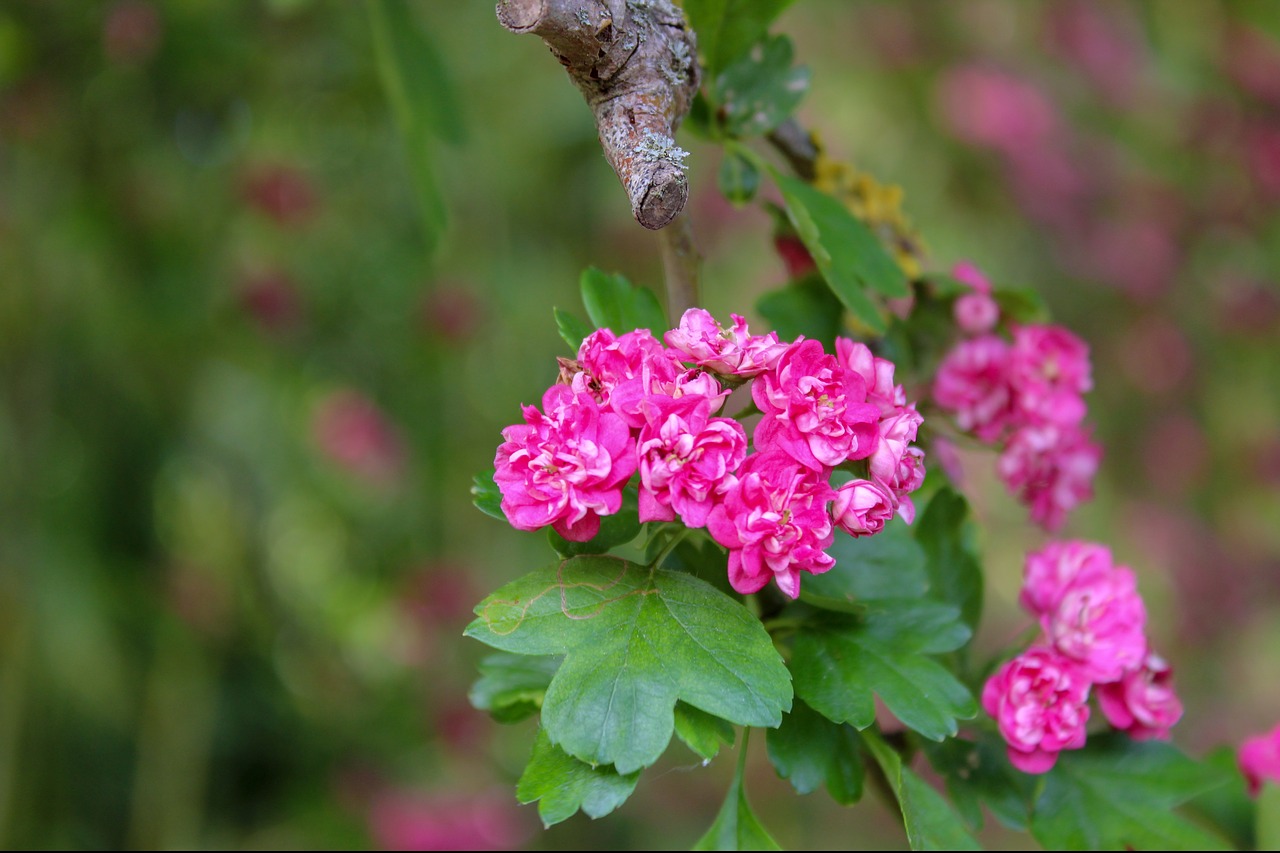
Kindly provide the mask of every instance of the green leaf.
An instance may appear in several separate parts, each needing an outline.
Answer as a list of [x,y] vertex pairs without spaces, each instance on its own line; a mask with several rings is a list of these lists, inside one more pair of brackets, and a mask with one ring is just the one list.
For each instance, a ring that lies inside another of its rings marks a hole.
[[970,692],[946,668],[926,655],[954,650],[964,644],[971,634],[954,607],[928,601],[913,600],[891,601],[869,601],[864,619],[826,611],[810,619],[796,636],[791,663],[797,696],[835,723],[850,723],[861,730],[875,722],[875,694],[908,727],[935,741],[957,733],[957,719],[973,718],[978,708]]
[[923,748],[935,770],[944,777],[948,793],[954,805],[969,826],[976,830],[983,826],[982,807],[984,803],[1002,825],[1024,832],[1028,824],[1035,783],[1033,777],[1016,770],[1008,761],[1004,741],[993,735],[985,735],[977,742],[952,737],[940,743],[923,742]]
[[978,850],[983,849],[969,833],[943,796],[912,771],[902,765],[901,757],[872,730],[863,733],[864,742],[879,764],[900,805],[909,842],[912,850]]
[[576,356],[584,339],[594,331],[593,327],[575,315],[556,307],[553,312],[559,334]]
[[949,488],[943,488],[934,495],[916,524],[916,537],[927,557],[927,568],[932,595],[959,608],[962,621],[972,629],[976,628],[982,612],[984,584],[982,569],[967,540],[968,506],[963,497]]
[[1062,752],[1053,770],[1043,776],[1042,787],[1032,815],[1031,833],[1047,849],[1104,850],[1124,849],[1177,850],[1214,850],[1231,849],[1222,839],[1173,812],[1176,807],[1199,794],[1228,782],[1229,776],[1216,768],[1194,761],[1167,743],[1137,742],[1122,734],[1094,736],[1083,750]]
[[797,699],[779,728],[766,731],[768,754],[780,777],[788,779],[799,794],[808,794],[824,783],[833,799],[840,804],[847,805],[858,801],[862,795],[865,770],[860,747],[860,737],[852,727],[833,723]]
[[547,530],[548,539],[552,547],[560,556],[565,557],[606,553],[614,548],[630,542],[639,534],[642,525],[638,517],[638,496],[634,490],[628,489],[623,491],[623,502],[619,512],[613,515],[602,517],[599,532],[590,540],[583,542],[570,541],[562,537],[551,528]]
[[1239,771],[1235,749],[1224,744],[1204,757],[1203,763],[1228,780],[1225,784],[1200,794],[1188,802],[1188,808],[1206,819],[1240,849],[1267,849],[1256,841],[1256,823],[1258,815],[1258,802],[1249,795],[1244,777]]
[[905,275],[894,260],[885,252],[875,235],[837,200],[800,180],[775,172],[774,177],[783,194],[788,217],[827,283],[845,306],[874,331],[882,333],[887,328],[883,313],[866,293],[869,288],[889,297],[907,296],[909,292]]
[[791,41],[785,36],[776,36],[765,41],[758,50],[745,54],[728,67],[716,78],[712,99],[720,105],[718,114],[726,134],[739,139],[768,134],[789,117],[809,90],[810,72],[807,67],[791,67],[794,52]]
[[507,518],[501,509],[501,493],[494,479],[494,471],[490,470],[474,475],[471,489],[472,501],[475,506],[487,515],[506,522]]
[[515,723],[536,714],[541,707],[545,692],[561,661],[557,656],[531,656],[506,653],[499,653],[485,657],[478,666],[482,677],[474,683],[468,695],[472,705],[477,709],[487,711],[499,723]]
[[639,328],[647,328],[659,339],[669,328],[665,314],[653,292],[645,288],[631,285],[622,274],[607,274],[593,267],[584,271],[580,280],[582,298],[590,318],[597,328],[608,328],[618,336]]
[[770,24],[793,0],[684,0],[683,5],[696,36],[707,79],[714,79],[722,70],[765,36]]
[[848,612],[862,612],[861,603],[874,600],[919,598],[926,594],[929,584],[925,561],[925,552],[912,536],[904,522],[895,518],[877,535],[865,537],[838,536],[827,552],[836,560],[836,566],[829,571],[806,579],[801,591],[802,600],[817,607]]
[[834,352],[834,341],[843,331],[841,302],[819,277],[811,276],[762,295],[756,303],[757,310],[777,333],[782,340],[793,340],[801,335],[821,341],[828,352]]
[[778,850],[782,849],[761,824],[751,808],[746,796],[743,777],[748,738],[744,731],[736,772],[724,802],[715,821],[707,832],[691,849],[698,851]]
[[478,618],[469,625],[465,634],[501,650],[534,655],[567,655],[545,694],[541,720],[551,739],[568,753],[591,764],[613,764],[624,774],[654,763],[666,747],[674,730],[674,705],[678,699],[737,725],[774,727],[792,701],[791,679],[766,630],[742,605],[702,581],[684,573],[650,569],[613,557],[577,557],[531,574],[501,588],[476,608]]
[[1048,307],[1038,292],[1028,289],[995,289],[992,294],[1000,308],[1002,315],[1019,323],[1046,323],[1050,318]]
[[523,804],[539,801],[538,813],[545,827],[564,821],[580,810],[594,819],[607,815],[624,803],[633,792],[640,772],[623,775],[607,765],[591,766],[572,757],[551,742],[544,729],[540,729],[536,737],[532,755],[517,785],[517,799]]
[[751,161],[734,152],[726,151],[717,172],[717,185],[723,196],[738,207],[751,201],[759,191],[760,179],[759,171]]
[[680,739],[693,751],[708,761],[717,755],[722,744],[733,745],[735,737],[734,729],[731,724],[719,717],[709,714],[683,702],[677,702],[675,709],[675,730]]
[[428,241],[433,244],[447,225],[448,213],[435,176],[431,153],[431,135],[456,143],[465,139],[460,121],[461,111],[444,64],[431,41],[417,24],[409,4],[387,0],[372,0],[368,5],[376,61],[382,84],[403,137],[407,162],[421,206]]
[[1264,782],[1258,796],[1255,829],[1258,850],[1280,850],[1280,786],[1273,782]]

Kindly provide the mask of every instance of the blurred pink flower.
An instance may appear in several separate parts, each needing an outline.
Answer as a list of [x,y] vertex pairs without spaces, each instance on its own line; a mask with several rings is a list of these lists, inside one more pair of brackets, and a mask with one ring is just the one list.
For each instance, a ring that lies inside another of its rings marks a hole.
[[1037,87],[1008,73],[992,68],[972,64],[955,67],[943,73],[937,84],[936,96],[945,122],[955,137],[971,144],[991,148],[1011,156],[1028,149],[1043,147],[1058,130],[1059,123],[1055,106]]
[[1140,391],[1154,396],[1171,393],[1185,387],[1194,367],[1196,359],[1186,335],[1176,322],[1160,314],[1146,314],[1132,323],[1118,343],[1120,350],[1117,361],[1123,374]]
[[1169,739],[1171,727],[1177,723],[1183,714],[1183,706],[1172,686],[1172,669],[1166,661],[1154,653],[1149,653],[1140,668],[1130,671],[1119,681],[1101,685],[1098,690],[1099,707],[1112,726],[1127,733],[1136,740]]
[[1257,29],[1240,23],[1234,23],[1227,31],[1221,59],[1227,72],[1242,89],[1276,107],[1280,107],[1280,42]]
[[281,271],[267,271],[246,276],[239,286],[239,301],[241,306],[258,324],[264,331],[279,334],[300,326],[303,316],[303,304],[300,291],[293,279]]
[[997,471],[1002,481],[1023,503],[1029,505],[1031,518],[1051,533],[1060,528],[1069,510],[1093,497],[1092,482],[1101,461],[1102,448],[1078,427],[1050,425],[1023,427],[1013,434],[997,462]]
[[376,848],[397,851],[501,850],[514,849],[526,839],[528,831],[516,817],[514,804],[509,798],[492,795],[473,797],[394,789],[376,795],[368,811],[369,830]]
[[1081,71],[1098,90],[1115,102],[1126,104],[1134,94],[1144,59],[1139,29],[1125,6],[1076,1],[1047,6],[1050,46],[1061,56]]
[[402,438],[385,414],[376,404],[357,390],[346,389],[330,393],[320,401],[314,409],[311,421],[312,435],[321,452],[340,467],[371,485],[385,487],[393,485],[403,472],[407,454]]
[[1019,599],[1021,606],[1038,619],[1054,611],[1058,606],[1069,587],[1078,580],[1101,576],[1111,571],[1113,564],[1111,552],[1105,545],[1081,541],[1063,541],[1049,543],[1038,551],[1028,553],[1024,565],[1024,577]]
[[1082,395],[1092,389],[1091,367],[1088,344],[1060,325],[1036,324],[1014,328],[1014,340],[1010,355],[1008,377],[1013,393],[1013,402],[1019,422],[1025,424],[1049,423],[1067,426],[1079,424],[1087,411]]
[[957,325],[964,334],[971,336],[979,336],[992,331],[998,323],[1000,314],[998,303],[987,293],[975,292],[962,295],[957,298],[953,306],[953,316]]
[[252,169],[243,181],[242,192],[245,199],[249,204],[281,226],[292,226],[301,224],[312,216],[318,206],[318,199],[310,181],[304,173],[295,167],[281,164],[266,164]]
[[102,33],[104,50],[109,61],[117,65],[139,65],[151,58],[159,47],[163,34],[163,25],[155,4],[141,0],[122,0],[111,5],[105,16]]
[[982,703],[984,710],[996,720],[1001,735],[1006,741],[1009,760],[1017,768],[1027,773],[1045,773],[1053,767],[1061,750],[1082,748],[1086,739],[1086,725],[1090,715],[1088,704],[1090,681],[1077,668],[1074,662],[1051,649],[1036,646],[1004,664],[984,685]]
[[1132,570],[1118,565],[1107,572],[1092,572],[1079,575],[1067,584],[1055,607],[1041,616],[1041,625],[1049,641],[1059,652],[1077,662],[1082,673],[1095,683],[1116,682],[1128,672],[1140,667],[1147,654],[1145,631],[1146,613]]
[[960,342],[948,352],[939,366],[932,393],[938,405],[952,413],[959,427],[988,442],[994,442],[1010,428],[1013,413],[1010,389],[1008,382],[1009,346],[1001,337],[992,334]]
[[1280,123],[1259,123],[1246,128],[1245,137],[1246,156],[1250,172],[1256,184],[1271,201],[1280,200]]
[[1268,732],[1246,739],[1241,745],[1237,753],[1238,765],[1248,784],[1250,794],[1255,797],[1259,794],[1264,783],[1280,784],[1280,724]]

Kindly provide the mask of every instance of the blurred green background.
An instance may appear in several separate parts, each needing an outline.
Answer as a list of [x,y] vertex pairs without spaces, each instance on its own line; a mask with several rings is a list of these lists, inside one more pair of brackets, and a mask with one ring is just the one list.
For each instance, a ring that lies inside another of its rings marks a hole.
[[[373,5],[302,0],[43,3],[0,4],[0,846],[13,847],[685,848],[710,824],[733,768],[724,757],[705,768],[676,746],[620,812],[597,824],[578,817],[544,834],[512,789],[533,738],[529,724],[504,729],[470,708],[465,695],[482,648],[460,638],[472,605],[492,588],[547,561],[543,537],[518,533],[470,507],[470,477],[490,466],[500,433],[556,376],[553,305],[577,310],[577,273],[591,263],[661,289],[657,240],[634,223],[580,98],[540,41],[503,32],[488,2]],[[898,185],[939,269],[970,258],[1001,284],[1032,286],[1094,349],[1091,417],[1107,450],[1096,500],[1073,517],[1065,534],[1104,541],[1140,575],[1158,647],[1173,663],[1188,712],[1174,739],[1195,754],[1259,731],[1280,719],[1280,97],[1280,2],[847,2],[800,0],[778,20],[815,76],[800,117],[836,155]],[[690,215],[704,255],[704,304],[724,319],[785,279],[763,212],[731,208],[714,190],[718,150],[682,136],[692,153]],[[757,738],[750,790],[763,820],[786,847],[903,847],[906,842],[878,802],[840,811],[819,793],[798,799],[769,769]],[[982,523],[990,589],[980,648],[997,649],[1024,624],[1014,605],[1023,552],[1043,540],[995,480],[993,454],[966,455],[966,490]],[[415,45],[404,94],[429,108],[427,125],[397,123],[385,57]]]

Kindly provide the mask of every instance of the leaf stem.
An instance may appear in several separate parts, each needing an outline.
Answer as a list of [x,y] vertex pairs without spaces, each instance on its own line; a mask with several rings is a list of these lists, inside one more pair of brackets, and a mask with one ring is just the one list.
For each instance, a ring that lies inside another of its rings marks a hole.
[[671,536],[668,542],[664,544],[662,549],[649,564],[649,568],[652,570],[659,568],[663,562],[667,559],[674,550],[693,530],[690,528],[681,526]]

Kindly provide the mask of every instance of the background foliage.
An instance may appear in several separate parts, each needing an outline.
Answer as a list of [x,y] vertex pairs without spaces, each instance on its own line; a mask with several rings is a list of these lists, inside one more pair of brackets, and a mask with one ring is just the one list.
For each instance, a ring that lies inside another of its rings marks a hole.
[[[704,832],[734,777],[736,754],[665,760],[624,808],[599,825],[577,817],[545,833],[510,791],[528,756],[528,726],[498,727],[466,701],[481,647],[460,640],[474,602],[546,560],[544,537],[518,534],[469,505],[470,476],[490,464],[500,430],[549,383],[562,350],[550,308],[578,309],[578,272],[591,264],[655,286],[661,276],[653,236],[636,226],[598,148],[588,112],[538,40],[505,34],[487,4],[123,3],[5,5],[0,15],[0,844],[7,846],[377,846],[686,847]],[[1097,501],[1074,516],[1067,533],[1106,542],[1135,569],[1152,610],[1154,642],[1174,664],[1188,712],[1174,739],[1194,755],[1270,726],[1279,715],[1280,489],[1280,12],[1268,2],[954,4],[804,1],[778,19],[813,81],[799,114],[835,154],[906,190],[906,207],[941,268],[970,257],[999,281],[1030,286],[1093,346],[1096,387],[1090,406],[1106,451]],[[716,191],[719,153],[682,137],[691,156],[692,220],[706,257],[704,300],[716,316],[743,312],[785,277],[766,216],[732,208]],[[795,798],[767,764],[759,737],[746,764],[755,810],[784,847],[903,846],[901,827],[873,798],[841,810],[823,796]],[[968,496],[981,522],[989,588],[979,648],[996,650],[1023,627],[1014,605],[1022,552],[1039,541],[980,455],[965,459]],[[841,777],[798,761],[793,771],[838,790]],[[901,796],[923,796],[910,768],[898,773]],[[1003,843],[991,821],[983,843]]]

